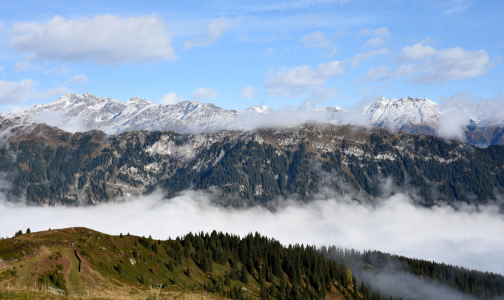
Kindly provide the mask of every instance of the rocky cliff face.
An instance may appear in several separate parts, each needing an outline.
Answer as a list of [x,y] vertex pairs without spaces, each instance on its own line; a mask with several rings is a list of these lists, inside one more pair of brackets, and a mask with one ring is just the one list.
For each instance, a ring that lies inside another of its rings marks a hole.
[[223,131],[216,133],[184,134],[167,131],[134,131],[116,135],[108,135],[100,131],[73,134],[45,125],[28,123],[23,130],[12,130],[9,121],[2,120],[0,129],[4,134],[4,143],[0,150],[0,170],[3,182],[0,190],[12,201],[24,201],[36,205],[83,205],[111,201],[117,198],[138,195],[160,189],[169,197],[185,189],[206,189],[214,187],[223,192],[222,201],[226,204],[238,205],[265,204],[279,197],[289,197],[309,201],[314,194],[329,190],[338,195],[349,195],[365,201],[372,201],[391,191],[384,188],[386,182],[396,190],[411,191],[419,202],[429,205],[439,201],[487,202],[504,188],[504,147],[497,146],[481,149],[456,140],[446,140],[430,136],[395,133],[383,129],[323,124],[306,124],[284,129],[261,129],[253,131]]

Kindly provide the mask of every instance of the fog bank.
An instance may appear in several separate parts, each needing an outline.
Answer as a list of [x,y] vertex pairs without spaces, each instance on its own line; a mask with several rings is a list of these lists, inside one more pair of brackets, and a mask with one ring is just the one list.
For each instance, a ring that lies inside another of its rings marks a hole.
[[504,274],[504,218],[495,207],[484,207],[477,211],[469,206],[458,211],[448,206],[428,208],[415,206],[404,194],[396,194],[380,201],[378,205],[369,206],[341,197],[325,200],[318,200],[305,204],[289,200],[281,200],[274,211],[261,207],[242,209],[232,209],[215,206],[210,201],[211,192],[187,191],[172,199],[163,199],[160,192],[119,203],[109,203],[96,206],[72,208],[68,207],[28,207],[2,201],[0,205],[0,237],[10,237],[17,231],[29,228],[33,231],[79,226],[89,228],[110,234],[128,233],[160,239],[174,238],[192,232],[217,230],[241,235],[256,231],[266,236],[276,239],[285,244],[300,243],[315,245],[334,245],[361,250],[378,250],[395,254],[458,265],[468,268]]

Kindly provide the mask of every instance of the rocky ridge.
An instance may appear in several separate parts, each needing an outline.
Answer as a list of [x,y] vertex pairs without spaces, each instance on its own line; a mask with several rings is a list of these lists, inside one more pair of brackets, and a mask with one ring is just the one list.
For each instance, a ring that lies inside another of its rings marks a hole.
[[69,93],[51,103],[37,105],[20,113],[5,115],[6,118],[28,120],[45,123],[72,132],[82,132],[92,130],[100,130],[110,134],[118,134],[129,131],[140,130],[168,130],[184,133],[216,132],[220,130],[253,130],[257,128],[293,126],[313,120],[338,125],[352,124],[378,127],[415,134],[425,134],[458,138],[483,148],[495,144],[504,144],[504,116],[495,109],[495,103],[484,103],[458,102],[451,106],[443,107],[428,99],[414,98],[388,99],[381,97],[357,111],[349,111],[334,107],[318,108],[307,106],[285,111],[274,111],[263,105],[255,105],[241,111],[224,109],[209,103],[201,103],[193,101],[185,101],[170,105],[156,104],[135,96],[124,103],[110,98],[103,98],[86,93],[81,95]]

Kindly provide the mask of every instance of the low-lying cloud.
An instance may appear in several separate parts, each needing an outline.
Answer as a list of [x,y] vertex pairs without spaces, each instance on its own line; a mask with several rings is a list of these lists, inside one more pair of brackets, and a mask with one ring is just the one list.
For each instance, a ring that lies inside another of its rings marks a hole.
[[435,261],[504,274],[504,240],[502,236],[504,217],[495,207],[467,207],[456,210],[447,206],[437,206],[430,208],[418,207],[404,194],[396,194],[381,200],[375,205],[365,205],[344,196],[327,198],[321,195],[311,202],[303,203],[290,200],[279,200],[274,209],[255,207],[244,209],[222,208],[211,203],[212,192],[187,191],[172,199],[164,199],[160,192],[131,200],[88,207],[28,207],[0,201],[0,236],[12,236],[17,230],[29,228],[34,231],[77,226],[87,227],[110,234],[128,233],[147,236],[151,235],[157,239],[180,236],[189,232],[210,231],[214,230],[243,235],[256,231],[266,236],[277,239],[283,243],[299,243],[319,245],[334,245],[361,250],[374,249],[395,254]]

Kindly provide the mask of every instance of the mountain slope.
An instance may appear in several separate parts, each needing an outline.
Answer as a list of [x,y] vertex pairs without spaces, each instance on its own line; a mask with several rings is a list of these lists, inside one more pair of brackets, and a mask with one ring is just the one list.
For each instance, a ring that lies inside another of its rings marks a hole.
[[222,131],[217,133],[185,134],[157,131],[134,131],[115,136],[98,131],[71,134],[52,127],[38,124],[32,131],[20,131],[11,135],[0,149],[0,169],[4,182],[0,190],[12,201],[24,201],[36,205],[83,205],[111,201],[116,198],[138,195],[161,189],[169,198],[186,189],[206,189],[214,187],[221,191],[220,204],[237,206],[261,204],[265,205],[280,196],[308,200],[326,189],[364,201],[374,201],[391,191],[384,188],[388,180],[395,191],[407,192],[420,203],[430,205],[440,201],[454,203],[459,201],[473,203],[486,203],[495,199],[504,188],[504,147],[477,148],[456,140],[445,140],[431,136],[413,135],[381,129],[323,124],[307,124],[284,129],[262,129],[254,131]]

